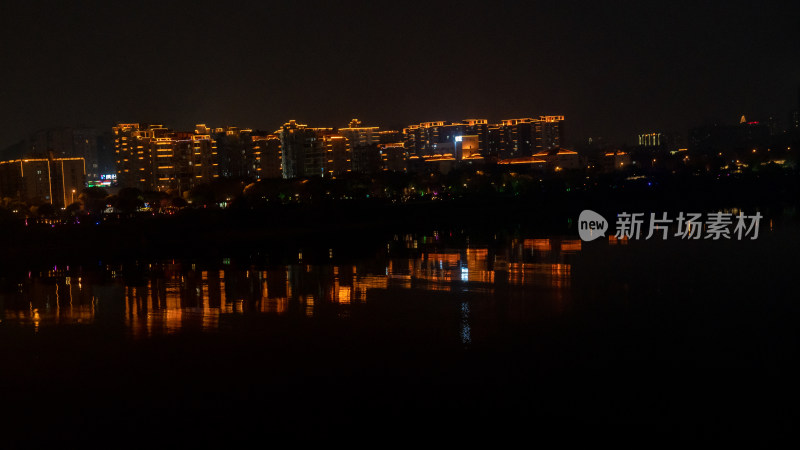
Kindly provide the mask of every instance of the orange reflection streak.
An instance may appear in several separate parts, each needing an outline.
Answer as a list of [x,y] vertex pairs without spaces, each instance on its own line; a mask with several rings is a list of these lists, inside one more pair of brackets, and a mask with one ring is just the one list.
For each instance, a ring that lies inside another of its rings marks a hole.
[[511,263],[509,266],[509,283],[516,285],[531,285],[548,286],[556,288],[568,287],[570,285],[571,271],[571,265],[560,263]]
[[355,293],[354,299],[359,302],[363,303],[367,301],[367,293],[369,289],[386,289],[388,286],[388,277],[384,275],[367,275],[365,276],[359,276],[355,279],[353,289]]
[[337,303],[344,304],[350,304],[351,292],[351,288],[344,286],[338,286],[337,293]]
[[213,297],[221,293],[212,288],[216,280],[207,271],[199,272],[190,271],[185,275],[181,275],[179,268],[174,265],[168,265],[163,272],[164,277],[155,277],[148,280],[146,286],[128,286],[124,287],[125,321],[133,337],[143,337],[163,333],[172,333],[188,327],[198,327],[206,331],[218,329],[220,308],[213,305],[216,301]]
[[443,265],[450,266],[454,266],[459,264],[460,260],[460,254],[456,253],[427,253],[427,260],[431,262]]
[[[494,283],[494,271],[489,270],[488,252],[488,248],[471,248],[466,250],[467,273],[467,277],[466,281],[470,282],[487,283]],[[462,277],[462,281],[464,281],[463,276]]]
[[560,249],[562,253],[580,252],[581,248],[581,240],[562,240],[561,242]]
[[526,250],[531,250],[541,252],[549,252],[551,249],[550,239],[525,239],[523,242],[523,248]]
[[225,270],[220,270],[218,274],[219,278],[220,290],[220,307],[221,311],[226,311],[228,308],[226,293]]
[[460,265],[462,256],[458,253],[438,253],[432,252],[427,254],[421,265],[416,266],[414,271],[412,271],[412,276],[417,279],[431,281],[438,283],[449,283],[452,281],[461,279]]

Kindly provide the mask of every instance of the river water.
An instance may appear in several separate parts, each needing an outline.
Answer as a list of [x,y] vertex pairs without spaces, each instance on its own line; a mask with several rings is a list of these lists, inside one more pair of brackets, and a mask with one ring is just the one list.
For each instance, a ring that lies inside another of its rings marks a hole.
[[15,269],[0,276],[0,352],[6,401],[16,405],[4,424],[52,439],[83,437],[83,433],[148,435],[173,422],[172,437],[202,439],[202,433],[184,430],[212,420],[216,436],[243,430],[339,430],[362,426],[396,433],[412,416],[428,429],[440,432],[458,424],[487,432],[503,427],[569,432],[581,427],[597,433],[629,425],[643,432],[695,437],[762,438],[781,435],[792,429],[797,391],[793,383],[797,353],[797,260],[800,238],[793,228],[765,231],[758,240],[579,241],[575,236],[522,234],[477,235],[448,230],[395,235],[381,241],[326,248],[299,248],[271,256],[269,247],[213,260],[134,260]]
[[469,303],[480,299],[490,301],[499,294],[512,300],[506,313],[522,321],[530,305],[555,310],[569,297],[573,259],[581,253],[581,241],[573,238],[555,237],[512,239],[501,246],[469,245],[463,239],[460,247],[447,246],[438,231],[427,235],[398,235],[373,257],[338,263],[333,249],[328,249],[328,261],[304,263],[301,249],[293,263],[279,265],[253,264],[226,257],[217,261],[135,261],[86,267],[63,265],[25,273],[21,279],[7,281],[2,297],[4,325],[37,331],[42,328],[97,323],[123,329],[134,339],[186,330],[217,331],[224,316],[258,314],[315,316],[333,314],[344,318],[374,297],[407,295],[403,291],[443,293],[464,297],[462,329],[457,332],[465,342],[471,341],[470,321],[485,319],[471,315]]

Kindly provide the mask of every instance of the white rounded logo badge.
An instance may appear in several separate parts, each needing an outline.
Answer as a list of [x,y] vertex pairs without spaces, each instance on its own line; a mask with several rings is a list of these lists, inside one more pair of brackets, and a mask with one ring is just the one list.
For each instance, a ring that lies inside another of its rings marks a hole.
[[584,241],[591,241],[605,235],[608,229],[608,222],[599,214],[591,210],[584,210],[579,214],[578,225],[579,237]]

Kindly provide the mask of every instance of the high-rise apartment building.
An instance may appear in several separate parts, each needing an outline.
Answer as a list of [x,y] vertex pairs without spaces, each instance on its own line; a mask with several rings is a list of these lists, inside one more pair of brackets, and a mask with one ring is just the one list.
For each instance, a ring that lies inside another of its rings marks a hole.
[[361,127],[361,121],[357,119],[352,119],[347,128],[338,128],[338,134],[344,137],[348,140],[350,147],[363,147],[382,142],[381,141],[381,134],[378,127]]
[[280,137],[281,143],[282,170],[284,178],[292,178],[324,175],[326,159],[326,151],[324,137],[335,133],[332,128],[311,128],[304,124],[299,124],[294,120],[290,120],[276,133]]
[[252,136],[253,142],[254,165],[256,172],[256,179],[282,178],[281,143],[280,137],[274,134],[260,136]]
[[223,128],[216,128],[212,134],[217,146],[219,159],[219,174],[224,177],[235,177],[253,179],[260,179],[260,150],[255,143],[262,138],[263,133],[255,133],[252,129],[233,127],[225,127]]
[[564,115],[557,115],[555,116],[540,116],[535,123],[535,145],[537,152],[558,149],[563,145],[564,119]]
[[329,135],[324,137],[325,149],[325,166],[324,177],[336,178],[352,170],[351,157],[351,144],[346,136],[338,135]]
[[403,130],[405,138],[406,146],[415,154],[419,156],[425,156],[448,153],[452,154],[455,150],[455,137],[465,134],[464,124],[455,123],[447,123],[443,121],[435,121],[433,122],[425,122],[407,127]]
[[388,144],[380,144],[380,153],[382,161],[383,170],[394,172],[408,172],[409,160],[410,154],[401,141],[400,143]]
[[189,190],[199,184],[209,182],[218,177],[218,168],[216,143],[209,134],[201,134],[197,131],[208,131],[203,127],[199,127],[194,133],[176,132],[160,125],[141,126],[135,123],[121,124],[113,127],[115,152],[117,159],[117,182],[120,187],[135,187],[145,191],[163,191],[176,190],[181,193]]

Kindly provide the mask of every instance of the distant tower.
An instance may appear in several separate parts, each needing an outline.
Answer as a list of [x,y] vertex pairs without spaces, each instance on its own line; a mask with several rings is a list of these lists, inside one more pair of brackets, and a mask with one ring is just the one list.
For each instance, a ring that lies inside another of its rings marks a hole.
[[541,116],[536,123],[535,130],[536,151],[551,150],[561,148],[563,142],[564,124],[564,115],[556,116]]
[[790,112],[789,119],[788,132],[797,134],[800,133],[800,86],[798,86],[797,101],[797,106],[794,110]]

